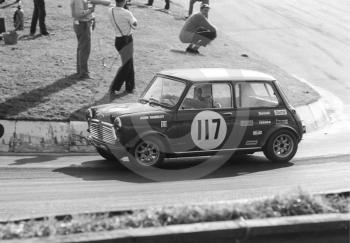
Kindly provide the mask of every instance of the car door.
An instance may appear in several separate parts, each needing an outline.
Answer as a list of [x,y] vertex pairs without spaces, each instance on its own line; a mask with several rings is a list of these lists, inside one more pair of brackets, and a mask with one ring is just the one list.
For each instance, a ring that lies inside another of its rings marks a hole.
[[237,82],[234,87],[235,93],[235,105],[237,110],[236,115],[235,128],[236,136],[241,138],[239,148],[251,148],[263,146],[264,136],[274,125],[274,116],[275,110],[279,105],[280,101],[273,87],[270,82],[260,81],[243,81],[241,82]]
[[173,151],[182,153],[217,150],[223,149],[227,147],[226,142],[229,133],[231,133],[234,120],[232,92],[233,88],[229,82],[211,82],[206,83],[200,83],[194,84],[189,89],[176,114],[173,122],[172,131],[168,134]]

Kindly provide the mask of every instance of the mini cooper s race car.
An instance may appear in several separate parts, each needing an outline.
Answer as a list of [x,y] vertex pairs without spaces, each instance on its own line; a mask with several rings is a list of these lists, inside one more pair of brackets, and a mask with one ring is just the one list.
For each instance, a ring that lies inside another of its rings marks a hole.
[[287,162],[291,160],[296,152],[305,130],[300,119],[295,110],[288,102],[277,81],[271,76],[257,71],[247,70],[212,68],[201,69],[182,69],[162,71],[156,74],[139,98],[138,102],[119,104],[114,103],[96,106],[89,108],[86,114],[88,125],[89,139],[100,155],[109,160],[118,160],[126,155],[135,163],[142,166],[159,166],[168,157],[208,155],[223,152],[236,152],[247,154],[262,151],[269,160],[276,162]]

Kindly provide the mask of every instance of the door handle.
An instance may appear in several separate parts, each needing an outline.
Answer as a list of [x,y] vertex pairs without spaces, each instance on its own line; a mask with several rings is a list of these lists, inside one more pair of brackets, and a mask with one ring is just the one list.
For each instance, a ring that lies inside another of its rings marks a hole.
[[231,112],[224,112],[223,115],[226,116],[232,116],[234,114]]

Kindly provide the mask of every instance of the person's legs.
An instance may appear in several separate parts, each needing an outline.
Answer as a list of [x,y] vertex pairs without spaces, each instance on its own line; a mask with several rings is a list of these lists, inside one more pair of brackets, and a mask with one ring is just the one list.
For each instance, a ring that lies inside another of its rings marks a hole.
[[40,30],[41,34],[46,35],[48,34],[46,27],[45,22],[46,15],[45,4],[44,0],[37,0],[38,2],[38,14]]
[[134,69],[133,58],[131,58],[126,64],[126,87],[125,87],[127,92],[133,92],[133,91],[135,87],[135,79],[134,81],[135,74]]
[[78,41],[77,54],[77,71],[81,77],[85,77],[89,75],[88,66],[88,61],[91,49],[91,22],[79,22],[79,25],[75,24],[74,29],[76,33]]
[[202,43],[199,45],[205,46],[210,43],[210,42],[216,38],[216,32],[213,32],[209,30],[201,30],[197,31],[195,36],[193,40],[193,43],[198,43],[198,42]]
[[205,45],[210,43],[211,41],[215,39],[217,35],[216,32],[213,32],[209,30],[205,30],[201,31],[198,31],[197,33],[200,37],[200,39],[204,42],[202,43],[206,43]]
[[126,64],[127,63],[129,59],[133,58],[133,39],[131,35],[130,36],[126,36],[120,37],[120,39],[118,42],[118,48],[116,47],[121,57],[122,64]]
[[148,3],[145,5],[152,6],[153,5],[153,1],[155,0],[148,0]]
[[124,82],[127,78],[127,64],[129,58],[130,60],[130,57],[128,57],[128,51],[126,51],[130,48],[127,41],[127,36],[123,36],[121,37],[116,37],[115,40],[115,47],[121,57],[121,62],[122,60],[121,66],[118,70],[115,77],[114,78],[110,87],[110,93],[114,93],[114,91],[119,91],[121,88]]
[[126,67],[127,66],[123,65],[119,67],[117,72],[115,76],[109,89],[110,94],[114,94],[114,91],[119,91],[121,88],[125,80],[125,76],[126,70],[125,72]]
[[77,38],[78,44],[77,43],[76,59],[76,71],[79,76],[80,73],[80,47],[79,42],[80,44],[79,40],[81,37],[79,26],[80,25],[73,24],[73,28]]
[[119,52],[121,56],[124,74],[123,79],[126,83],[126,87],[125,87],[127,92],[132,92],[135,86],[134,81],[135,74],[134,74],[133,53],[133,39],[132,35],[128,36],[123,37],[123,46],[119,51]]
[[216,32],[213,32],[209,30],[201,30],[197,31],[189,48],[192,49],[190,52],[192,51],[196,53],[199,53],[198,50],[200,46],[205,46],[215,39],[217,35]]
[[166,3],[164,8],[165,10],[169,10],[170,6],[170,0],[165,0],[165,4]]
[[196,1],[199,1],[197,0],[190,0],[189,3],[189,7],[188,16],[192,15],[193,9],[193,7]]
[[31,22],[30,33],[32,35],[34,35],[36,31],[36,27],[38,19],[38,7],[37,0],[34,0],[34,8]]

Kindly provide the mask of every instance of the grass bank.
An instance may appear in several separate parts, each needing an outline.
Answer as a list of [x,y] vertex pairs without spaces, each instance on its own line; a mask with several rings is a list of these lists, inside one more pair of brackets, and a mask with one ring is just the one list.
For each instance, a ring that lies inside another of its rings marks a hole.
[[75,215],[71,215],[59,218],[49,218],[14,222],[0,223],[0,239],[19,239],[37,237],[44,237],[82,233],[109,231],[121,229],[156,227],[160,227],[170,225],[189,224],[203,222],[258,219],[276,217],[319,214],[332,213],[350,213],[350,198],[341,195],[323,196],[314,196],[301,191],[287,196],[277,196],[273,198],[248,202],[249,203],[228,203],[205,205],[199,205],[176,207],[152,208],[145,210],[141,210],[126,212],[117,212]]
[[[89,65],[93,78],[86,80],[75,80],[71,75],[75,73],[76,38],[72,28],[72,21],[70,14],[69,1],[64,0],[46,1],[48,31],[52,34],[47,37],[38,35],[33,38],[28,35],[33,5],[33,1],[22,1],[25,15],[25,31],[18,32],[19,36],[18,45],[9,46],[0,41],[0,119],[43,120],[83,120],[85,107],[109,102],[107,90],[120,64],[120,59],[114,47],[114,34],[106,14],[107,8],[97,5],[96,14],[97,25],[92,38],[92,50]],[[187,47],[179,41],[178,37],[186,11],[178,5],[172,4],[171,14],[167,14],[154,9],[146,8],[142,5],[145,1],[132,0],[131,10],[140,24],[134,35],[135,53],[136,88],[139,94],[151,79],[154,73],[164,69],[200,67],[219,67],[253,69],[265,72],[273,75],[280,81],[292,104],[297,105],[307,104],[316,100],[320,96],[309,87],[293,78],[281,69],[242,47],[219,31],[218,38],[210,46],[201,49],[203,56],[196,56],[176,52],[176,50],[183,50]],[[1,10],[6,19],[6,25],[8,30],[12,28],[12,18],[16,5]],[[138,95],[129,95],[115,101],[117,103],[137,100]],[[163,2],[156,1],[155,6],[163,7]]]

